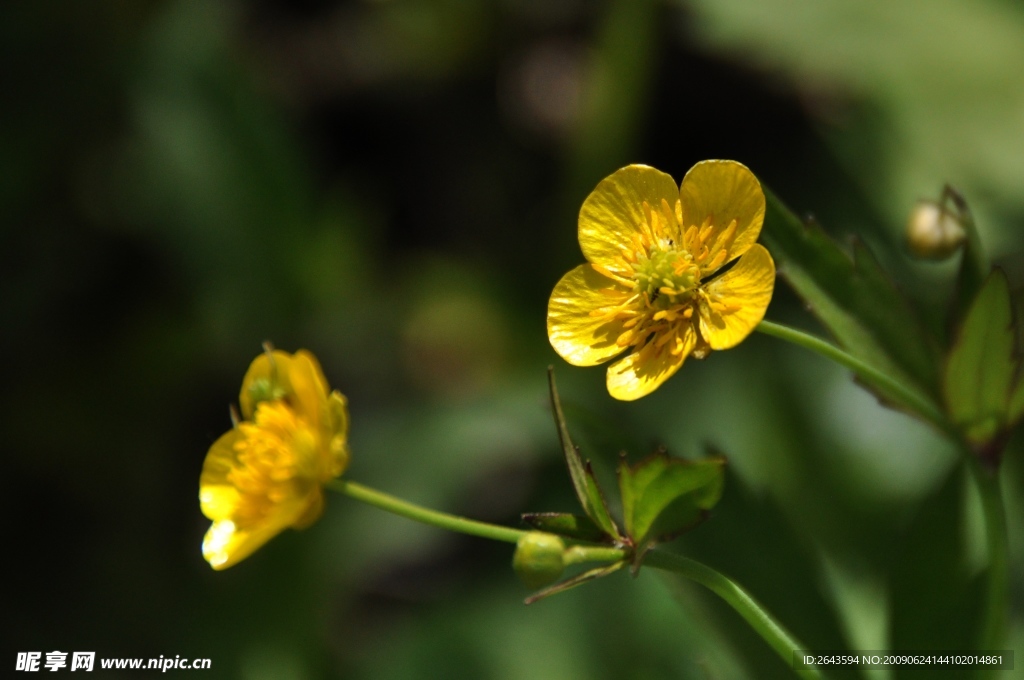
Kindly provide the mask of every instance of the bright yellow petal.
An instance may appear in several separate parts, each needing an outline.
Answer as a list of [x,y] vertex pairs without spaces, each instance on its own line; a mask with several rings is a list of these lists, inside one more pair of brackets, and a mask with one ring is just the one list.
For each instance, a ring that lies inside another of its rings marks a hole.
[[[682,182],[680,190],[684,230],[694,225],[699,230],[710,217],[711,230],[703,242],[708,249],[708,254],[704,262],[714,261],[717,253],[724,248],[727,252],[727,262],[743,254],[756,242],[762,226],[765,212],[765,197],[758,180],[748,168],[738,162],[723,160],[708,160],[698,163],[689,170]],[[729,227],[736,220],[735,229]]]
[[[671,340],[659,349],[655,347],[656,339],[637,352],[632,353],[608,367],[606,381],[609,394],[619,400],[632,401],[651,393],[679,369],[696,344],[696,334],[692,325],[687,324],[683,330],[682,336],[675,340]],[[676,342],[675,352],[669,351]]]
[[322,488],[318,486],[312,492],[308,500],[307,506],[302,515],[297,518],[291,526],[296,529],[303,529],[309,527],[322,515],[325,504]]
[[600,182],[586,199],[580,211],[578,227],[578,237],[583,254],[589,262],[603,266],[617,273],[626,274],[630,273],[621,256],[622,248],[634,250],[633,242],[639,235],[648,231],[647,220],[643,203],[647,202],[653,212],[660,212],[663,199],[674,212],[680,191],[672,177],[656,169],[642,165],[630,165],[619,170]]
[[206,517],[214,521],[230,517],[238,505],[240,494],[228,481],[228,474],[236,462],[235,443],[242,435],[238,429],[232,429],[220,437],[210,448],[205,459],[200,479],[200,498],[201,510]]
[[254,359],[244,376],[239,398],[239,403],[244,420],[252,420],[257,402],[264,400],[283,397],[292,391],[289,377],[293,360],[291,354],[278,350],[272,350],[261,354]]
[[286,397],[298,413],[314,424],[320,423],[324,416],[323,411],[328,392],[327,382],[314,355],[305,350],[300,350],[293,355],[279,350],[274,350],[269,353],[263,353],[252,362],[244,378],[239,398],[243,419],[250,420],[254,417],[256,403],[261,400]]
[[215,570],[223,570],[236,564],[247,557],[275,536],[287,528],[294,525],[309,509],[309,499],[296,500],[276,507],[274,513],[263,522],[251,527],[239,527],[231,518],[214,521],[204,538],[202,546],[203,556]]
[[318,362],[314,355],[305,350],[299,350],[293,357],[290,367],[289,380],[291,386],[292,394],[289,400],[294,406],[299,416],[304,418],[317,430],[329,417],[327,410],[328,385]]
[[328,459],[323,467],[324,473],[323,482],[339,476],[347,469],[350,457],[347,439],[349,418],[346,398],[335,390],[328,399],[329,429],[327,436],[327,451]]
[[742,341],[762,320],[773,293],[775,277],[775,266],[770,254],[762,245],[755,244],[739,260],[733,268],[704,287],[711,305],[701,305],[700,318],[701,332],[713,350],[729,349]]
[[549,300],[547,322],[549,340],[557,353],[570,363],[579,366],[592,366],[603,362],[623,351],[624,347],[617,344],[616,340],[625,332],[624,319],[615,319],[614,314],[595,316],[590,312],[606,307],[612,307],[625,301],[632,294],[613,280],[596,271],[590,264],[578,266],[563,276],[555,287]]

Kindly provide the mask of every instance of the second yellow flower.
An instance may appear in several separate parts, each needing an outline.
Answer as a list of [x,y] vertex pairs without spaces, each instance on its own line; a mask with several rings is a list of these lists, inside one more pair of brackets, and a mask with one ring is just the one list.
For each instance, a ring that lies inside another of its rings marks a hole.
[[763,318],[774,289],[775,269],[770,253],[756,242],[764,219],[765,197],[758,181],[746,167],[734,161],[710,160],[693,166],[678,189],[671,176],[648,166],[630,165],[605,178],[585,200],[579,216],[579,243],[588,263],[569,271],[555,286],[548,305],[548,335],[554,349],[571,364],[583,366],[599,365],[629,348],[629,353],[608,368],[607,388],[615,399],[633,400],[649,394],[676,372],[690,354],[702,359],[712,350],[729,349],[743,340]]

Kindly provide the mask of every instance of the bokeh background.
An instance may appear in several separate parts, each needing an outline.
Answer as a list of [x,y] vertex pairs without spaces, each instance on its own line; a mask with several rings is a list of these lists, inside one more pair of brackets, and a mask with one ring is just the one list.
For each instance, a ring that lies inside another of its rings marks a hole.
[[[786,678],[792,673],[729,609],[697,587],[645,571],[635,581],[624,573],[529,607],[510,569],[511,546],[451,535],[333,496],[319,524],[281,536],[238,567],[215,574],[201,558],[197,482],[206,449],[227,427],[243,372],[266,339],[287,350],[310,348],[352,405],[351,478],[438,508],[515,525],[520,511],[571,510],[574,504],[545,399],[545,366],[555,364],[571,428],[609,486],[619,450],[641,457],[663,443],[676,455],[698,457],[711,444],[730,456],[726,495],[711,519],[677,545],[739,580],[812,649],[969,648],[986,553],[976,500],[951,449],[925,426],[883,409],[841,370],[797,348],[757,335],[733,351],[692,362],[656,393],[636,404],[615,404],[603,389],[604,368],[576,369],[559,361],[545,338],[545,301],[560,275],[580,262],[575,213],[595,182],[624,164],[643,161],[679,177],[705,157],[740,159],[801,214],[811,214],[839,239],[864,238],[938,333],[956,264],[914,264],[905,257],[900,231],[913,202],[952,181],[971,201],[987,248],[1018,290],[1024,279],[1024,8],[1011,0],[415,0],[208,2],[193,0],[4,3],[0,13],[0,263],[3,476],[5,665],[20,651],[96,651],[99,657],[211,657],[209,677],[397,679]],[[1024,446],[1019,435],[1010,444],[1004,471],[1014,563],[1012,646],[1024,651]],[[768,318],[821,330],[781,283]]]

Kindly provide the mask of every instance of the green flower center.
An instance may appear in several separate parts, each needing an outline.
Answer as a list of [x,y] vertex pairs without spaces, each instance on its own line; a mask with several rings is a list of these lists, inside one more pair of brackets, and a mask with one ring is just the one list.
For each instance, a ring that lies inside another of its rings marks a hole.
[[670,242],[665,249],[654,248],[649,252],[646,259],[641,259],[633,265],[636,290],[646,294],[652,302],[664,295],[670,297],[672,302],[682,302],[700,284],[700,269],[693,261],[693,257],[688,251],[674,248]]

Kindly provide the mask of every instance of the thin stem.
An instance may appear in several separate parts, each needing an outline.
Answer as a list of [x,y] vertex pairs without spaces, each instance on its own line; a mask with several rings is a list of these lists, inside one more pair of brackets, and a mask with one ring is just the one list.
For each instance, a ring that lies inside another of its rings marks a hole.
[[563,555],[563,564],[568,565],[590,562],[613,562],[622,560],[626,557],[626,553],[623,549],[608,547],[594,547],[588,546],[576,545],[567,548]]
[[[794,663],[793,652],[802,649],[801,645],[783,628],[742,588],[723,575],[709,567],[693,560],[658,550],[652,550],[645,556],[644,565],[677,573],[706,586],[721,597],[737,611],[787,663]],[[527,531],[491,524],[431,510],[348,480],[334,480],[327,483],[327,487],[352,498],[404,517],[440,528],[499,541],[516,543]],[[565,555],[567,565],[588,561],[623,561],[627,556],[626,551],[612,547],[577,545],[567,549]],[[822,675],[815,667],[795,671],[805,677],[822,679]]]
[[328,482],[329,488],[352,498],[415,521],[452,531],[505,542],[515,543],[528,531],[520,530],[465,518],[425,508],[352,481],[342,479]]
[[[985,521],[987,546],[990,560],[984,605],[984,621],[978,647],[981,652],[1000,649],[1005,641],[1009,602],[1009,553],[1006,517],[998,470],[984,466],[972,455],[968,455],[969,465],[980,496]],[[988,677],[991,671],[980,669],[977,677]]]
[[918,390],[907,386],[885,373],[862,361],[823,339],[796,329],[769,321],[762,320],[756,329],[771,336],[788,341],[815,352],[844,366],[859,374],[866,380],[897,396],[905,403],[945,432],[949,432],[949,427],[943,414],[934,401]]
[[[711,590],[737,611],[747,622],[776,652],[786,664],[794,667],[794,652],[805,648],[787,631],[748,593],[729,578],[708,566],[691,559],[660,550],[653,550],[645,556],[644,565],[676,573],[697,582]],[[818,668],[811,667],[806,669],[794,669],[797,674],[807,678],[823,679],[824,677]]]

